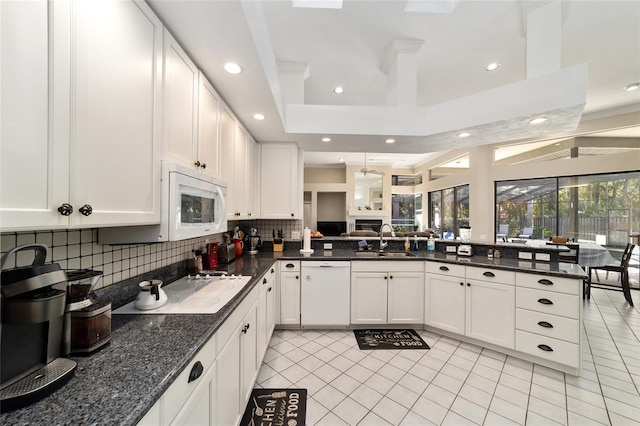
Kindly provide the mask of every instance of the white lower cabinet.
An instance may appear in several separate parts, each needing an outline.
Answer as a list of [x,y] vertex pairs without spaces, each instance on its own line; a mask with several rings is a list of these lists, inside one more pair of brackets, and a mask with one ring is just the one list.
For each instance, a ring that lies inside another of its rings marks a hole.
[[425,290],[425,311],[424,324],[503,347],[513,349],[515,345],[515,272],[501,271],[457,265],[448,265],[428,262],[426,266],[427,272]]
[[361,261],[353,261],[352,265],[351,284],[351,324],[422,324],[424,293],[424,262],[401,262],[385,261],[381,262]]
[[280,325],[293,326],[300,327],[300,261],[281,261],[279,267],[279,282],[280,304],[279,310],[280,314]]
[[235,425],[239,423],[252,390],[275,324],[275,267],[262,276],[266,281],[263,286],[262,279],[251,291],[178,377],[138,424],[143,425],[214,425],[226,426]]

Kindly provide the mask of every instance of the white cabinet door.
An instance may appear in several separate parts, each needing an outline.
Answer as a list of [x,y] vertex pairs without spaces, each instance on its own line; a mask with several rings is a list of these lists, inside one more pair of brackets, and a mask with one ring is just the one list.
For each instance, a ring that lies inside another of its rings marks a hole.
[[259,368],[268,342],[267,333],[267,317],[268,281],[266,276],[262,276],[260,284],[257,284],[261,286],[257,307],[257,321],[256,344],[257,352],[255,368]]
[[368,273],[359,272],[351,274],[351,324],[387,324],[387,273],[376,272]]
[[261,144],[260,169],[260,214],[262,218],[273,219],[293,219],[298,217],[300,213],[301,194],[299,190],[298,155],[298,147],[294,144]]
[[388,324],[422,324],[424,315],[424,273],[413,273],[389,272],[388,283]]
[[285,325],[300,325],[300,271],[282,271],[280,274],[280,324]]
[[0,80],[2,91],[0,111],[0,180],[3,184],[0,194],[0,226],[4,231],[10,229],[59,228],[68,226],[68,217],[58,213],[57,209],[64,203],[70,203],[69,192],[69,132],[70,12],[68,3],[40,1],[24,2],[0,1],[0,61],[3,65]]
[[507,284],[500,284],[474,280],[467,280],[466,293],[466,335],[480,340],[513,349],[515,345],[515,286]]
[[240,124],[236,123],[234,147],[234,155],[233,159],[234,165],[234,181],[233,190],[234,194],[235,210],[239,220],[248,217],[247,200],[247,176],[248,172],[247,167],[248,163],[247,158],[247,134]]
[[240,349],[241,363],[241,399],[239,403],[240,408],[244,407],[250,395],[256,378],[257,368],[256,364],[257,354],[257,306],[255,303],[243,320],[241,331],[241,345]]
[[216,366],[215,362],[205,375],[199,379],[200,383],[183,406],[177,416],[170,424],[174,425],[207,426],[213,424],[214,420],[214,412],[213,408],[214,400],[214,383]]
[[198,106],[199,71],[187,54],[166,28],[164,34],[164,75],[163,94],[164,98],[163,111],[163,141],[168,158],[173,161],[178,162],[186,166],[193,167],[197,156],[197,138],[196,129]]
[[465,299],[465,290],[464,277],[453,277],[434,274],[426,274],[425,283],[425,324],[459,334],[464,335],[465,331],[465,312],[466,308]]
[[275,276],[273,276],[268,285],[267,292],[267,308],[266,312],[267,316],[267,333],[266,344],[264,350],[266,351],[267,348],[275,327],[276,321],[276,302],[277,294],[275,282]]
[[74,3],[74,26],[71,113],[71,181],[70,190],[76,212],[83,213],[70,216],[73,226],[125,225],[159,223],[160,217],[159,207],[160,163],[160,120],[162,37],[163,25],[144,2],[99,0],[90,2],[80,1]]
[[216,92],[204,75],[200,71],[199,76],[199,84],[198,97],[199,101],[198,110],[198,144],[196,164],[200,164],[200,170],[210,175],[217,177],[221,177],[220,166],[220,145],[218,129],[219,115],[219,105],[220,101]]
[[246,134],[246,157],[247,161],[246,172],[246,187],[245,191],[246,205],[246,214],[247,218],[259,218],[258,203],[256,199],[258,184],[258,172],[257,168],[258,162],[256,159],[258,149],[256,143],[249,133]]
[[228,109],[222,104],[220,118],[220,136],[221,158],[221,171],[222,179],[227,182],[228,187],[226,205],[227,203],[227,215],[230,220],[237,219],[237,212],[235,208],[235,203],[234,190],[235,186],[234,177],[235,139],[235,131],[236,125],[234,117]]
[[241,414],[241,407],[240,403],[241,399],[244,395],[241,395],[241,360],[240,351],[241,333],[238,329],[230,338],[218,356],[216,363],[216,375],[214,395],[215,403],[214,411],[215,415],[215,424],[222,426],[234,425],[238,424]]

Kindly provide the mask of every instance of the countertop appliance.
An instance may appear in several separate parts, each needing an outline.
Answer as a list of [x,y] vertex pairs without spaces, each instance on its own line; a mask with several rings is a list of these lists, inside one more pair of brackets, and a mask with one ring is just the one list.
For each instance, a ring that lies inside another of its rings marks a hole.
[[229,263],[235,259],[236,255],[236,249],[235,244],[231,243],[223,243],[218,245],[217,250],[217,260],[219,264],[225,264]]
[[350,261],[302,261],[301,266],[302,277],[301,286],[301,326],[309,328],[316,326],[342,326],[347,327],[350,323]]
[[217,312],[227,303],[247,284],[251,277],[247,276],[221,275],[217,276],[201,275],[184,277],[163,287],[168,299],[166,303],[158,308],[146,310],[140,310],[136,308],[133,301],[113,311],[113,314],[213,314]]
[[205,236],[226,231],[227,225],[226,200],[227,186],[225,182],[193,169],[173,163],[162,163],[160,224],[126,227],[100,228],[98,235],[99,244],[120,244],[171,241],[176,241]]
[[71,270],[66,271],[68,278],[62,353],[66,355],[71,353],[80,354],[88,354],[100,348],[109,342],[111,337],[111,303],[97,300],[93,291],[102,276],[102,271],[86,270]]
[[472,250],[472,246],[467,244],[459,244],[457,248],[457,255],[460,256],[472,256],[473,251]]
[[[17,247],[5,253],[0,260],[1,273],[0,296],[2,317],[0,340],[1,354],[0,411],[6,411],[27,405],[49,394],[67,381],[76,369],[76,362],[65,358],[60,358],[65,308],[66,291],[53,287],[57,285],[66,285],[67,276],[57,263],[45,264],[47,253],[47,247],[39,244],[32,244]],[[4,269],[5,262],[14,254],[29,250],[35,251],[33,263],[29,266]]]

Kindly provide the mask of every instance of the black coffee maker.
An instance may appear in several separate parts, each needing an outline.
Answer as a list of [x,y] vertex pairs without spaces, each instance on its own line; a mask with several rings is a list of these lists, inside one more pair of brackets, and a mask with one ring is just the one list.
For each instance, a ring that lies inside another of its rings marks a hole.
[[[0,261],[1,266],[0,297],[1,308],[0,339],[1,364],[0,375],[0,411],[6,411],[26,405],[49,394],[68,380],[76,369],[76,362],[65,358],[60,358],[65,308],[66,291],[53,287],[58,284],[64,287],[68,277],[58,264],[45,264],[47,249],[45,245],[33,244],[14,248],[3,255]],[[12,256],[31,249],[35,252],[33,263],[29,266],[4,269],[5,262]]]

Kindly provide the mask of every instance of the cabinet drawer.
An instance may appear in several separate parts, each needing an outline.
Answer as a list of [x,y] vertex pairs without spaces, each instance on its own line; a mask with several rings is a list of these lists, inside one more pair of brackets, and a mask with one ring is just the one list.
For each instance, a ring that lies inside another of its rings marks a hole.
[[290,272],[299,272],[300,270],[300,261],[281,261],[280,264],[280,271],[283,272],[287,271]]
[[505,284],[515,284],[515,272],[510,271],[506,271],[487,268],[466,267],[466,279],[474,279],[484,281],[500,283]]
[[465,266],[463,265],[452,264],[435,262],[427,261],[425,265],[425,271],[428,273],[461,277],[465,277]]
[[[214,361],[216,356],[216,336],[213,336],[197,354],[177,378],[163,394],[163,405],[162,403],[163,418],[166,424],[170,423],[178,413],[196,387],[197,387],[212,367]],[[201,373],[198,378],[189,382],[189,377],[192,371],[201,368]]]
[[524,287],[545,290],[575,295],[579,295],[582,282],[581,280],[551,276],[522,273],[516,273],[516,285],[520,287]]
[[578,344],[571,343],[523,331],[516,330],[516,345],[515,349],[522,352],[572,367],[578,368],[580,364],[580,348]]
[[351,261],[351,268],[352,272],[424,272],[424,262],[415,260],[399,261],[391,261],[378,259],[373,261]]
[[554,315],[557,315],[574,319],[579,319],[579,313],[581,305],[578,296],[571,295],[560,293],[524,288],[516,288],[516,307]]
[[579,326],[579,320],[539,312],[522,309],[516,309],[516,328],[520,330],[542,335],[545,336],[578,344],[580,331]]

